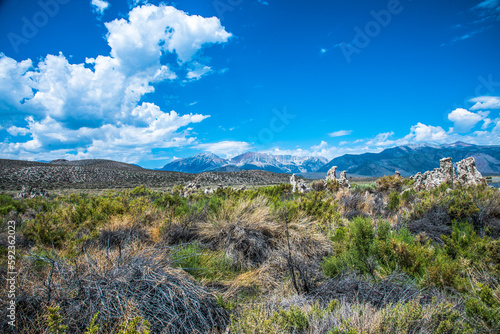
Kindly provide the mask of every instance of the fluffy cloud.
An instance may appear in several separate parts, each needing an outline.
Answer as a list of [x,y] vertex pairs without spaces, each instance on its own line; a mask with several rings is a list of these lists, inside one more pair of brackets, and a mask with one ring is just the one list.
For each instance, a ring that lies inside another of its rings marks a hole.
[[477,97],[470,100],[468,101],[475,103],[470,109],[473,110],[495,109],[500,109],[500,97],[492,96],[480,96],[482,97]]
[[460,133],[468,132],[478,123],[484,118],[478,114],[474,113],[462,108],[459,108],[454,110],[448,115],[448,119],[454,123],[455,130]]
[[[181,128],[192,123],[198,123],[210,116],[193,114],[179,116],[174,110],[169,113],[162,112],[156,105],[148,103],[144,103],[133,111],[134,116],[145,121],[150,121],[148,125],[143,127],[138,127],[130,125],[120,125],[106,124],[96,128],[83,127],[76,129],[69,129],[49,116],[37,123],[31,116],[27,118],[28,125],[24,128],[12,126],[6,130],[13,136],[24,136],[29,134],[32,139],[25,142],[0,144],[1,150],[6,157],[11,158],[26,155],[42,158],[46,156],[54,156],[53,152],[40,152],[45,148],[50,148],[66,157],[76,156],[88,158],[104,155],[122,161],[137,162],[145,148],[149,149],[174,147],[193,144],[196,138],[189,138],[186,132],[177,132]],[[67,155],[67,150],[74,151]]]
[[162,5],[158,6],[146,5],[133,9],[129,14],[129,20],[122,19],[116,20],[105,24],[109,32],[107,37],[109,45],[112,49],[111,56],[121,61],[121,65],[130,70],[137,71],[157,64],[162,53],[168,52],[177,54],[178,58],[181,62],[187,62],[207,43],[224,43],[232,36],[221,25],[220,21],[216,17],[206,18],[195,15],[189,15],[173,7]]
[[91,3],[91,4],[93,7],[94,12],[99,15],[103,15],[104,11],[111,5],[106,1],[102,0],[92,0]]
[[447,133],[440,126],[436,126],[426,125],[419,122],[417,125],[411,127],[411,131],[409,135],[405,138],[408,140],[413,140],[417,142],[441,142],[447,138]]
[[[231,35],[221,25],[219,19],[190,15],[169,6],[144,5],[131,10],[127,19],[118,19],[105,24],[108,29],[107,38],[111,51],[109,56],[101,55],[95,58],[87,58],[85,63],[71,64],[63,54],[48,55],[35,65],[30,59],[19,62],[0,53],[0,111],[3,117],[2,124],[12,136],[0,146],[4,156],[28,159],[39,159],[68,150],[79,156],[108,156],[106,152],[114,154],[123,150],[130,152],[129,148],[135,145],[134,151],[148,152],[151,148],[179,146],[195,143],[196,138],[190,136],[190,128],[181,129],[191,123],[198,123],[210,116],[194,114],[180,116],[174,110],[167,114],[154,104],[141,102],[146,95],[154,92],[156,83],[178,79],[174,69],[180,69],[180,73],[185,73],[184,67],[192,69],[187,79],[198,79],[212,71],[210,67],[199,63],[197,55],[204,45],[226,42]],[[176,54],[178,61],[168,64],[164,63],[167,54]],[[94,0],[92,4],[99,6],[104,4]]]
[[195,145],[194,148],[198,149],[228,158],[230,158],[245,152],[252,148],[250,144],[246,142],[238,141],[220,141],[222,142],[211,143],[207,143]]
[[351,130],[340,130],[338,131],[337,131],[330,133],[329,134],[330,137],[338,137],[350,135],[353,131]]

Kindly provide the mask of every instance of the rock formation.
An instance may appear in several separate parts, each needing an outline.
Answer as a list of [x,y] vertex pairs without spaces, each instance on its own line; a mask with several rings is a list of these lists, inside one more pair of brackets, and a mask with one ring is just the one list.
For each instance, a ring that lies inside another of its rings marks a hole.
[[326,182],[329,181],[333,181],[337,180],[336,176],[336,172],[337,166],[333,166],[327,173]]
[[199,183],[195,182],[189,182],[184,188],[184,197],[188,197],[189,195],[194,193],[201,189],[201,185]]
[[458,178],[456,175],[451,158],[444,158],[440,160],[440,168],[437,168],[432,171],[428,171],[423,174],[418,173],[410,178],[415,181],[414,185],[414,189],[418,191],[426,189],[431,189],[439,186],[444,183],[452,187],[457,184],[466,185],[473,185],[486,184],[485,180],[475,166],[475,158],[470,157],[457,163],[457,168]]
[[300,193],[305,193],[311,190],[307,187],[306,182],[302,179],[296,179],[295,174],[293,174],[290,178],[290,183],[292,186],[292,193],[294,193],[297,191],[302,192]]
[[311,190],[307,187],[307,186],[304,180],[303,179],[299,179],[297,182],[297,188],[301,193],[305,193]]
[[456,164],[458,177],[457,176],[457,180],[460,184],[465,185],[486,185],[486,180],[482,177],[481,173],[477,169],[475,164],[475,160],[472,156],[468,158],[461,161]]
[[295,193],[297,189],[297,183],[296,178],[294,173],[290,178],[290,183],[292,186],[292,193]]
[[440,168],[442,175],[442,183],[445,183],[449,185],[449,186],[453,186],[453,184],[456,178],[452,160],[452,158],[444,158],[440,160]]
[[36,188],[30,187],[29,189],[24,186],[23,185],[21,192],[17,194],[16,198],[21,198],[25,199],[39,197],[47,197],[50,195],[49,194],[45,189],[41,188]]
[[340,176],[339,181],[338,179],[340,189],[341,188],[350,188],[350,184],[348,180],[346,175],[346,171],[342,171]]

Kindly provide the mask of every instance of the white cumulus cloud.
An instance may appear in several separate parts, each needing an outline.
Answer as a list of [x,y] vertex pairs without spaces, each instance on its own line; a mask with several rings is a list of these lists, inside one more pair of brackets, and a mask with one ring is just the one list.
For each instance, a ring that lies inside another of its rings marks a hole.
[[91,3],[92,6],[95,13],[99,15],[103,15],[104,11],[111,5],[106,1],[102,0],[92,0]]
[[500,97],[492,96],[480,96],[482,97],[478,97],[470,99],[471,100],[468,101],[476,103],[469,109],[474,110],[495,109],[500,109]]
[[418,121],[417,125],[412,126],[410,134],[405,138],[409,139],[413,139],[417,142],[440,142],[445,140],[448,136],[446,132],[440,126],[436,126],[426,125],[419,122]]
[[[84,63],[73,64],[62,54],[45,56],[36,64],[30,59],[19,62],[0,53],[0,108],[2,126],[11,134],[0,146],[4,157],[27,159],[47,159],[55,154],[71,154],[80,157],[125,157],[132,154],[136,157],[147,154],[152,148],[181,146],[196,143],[196,138],[191,136],[192,128],[186,127],[189,123],[198,123],[210,116],[197,114],[179,115],[175,111],[165,112],[158,106],[152,103],[142,102],[147,95],[155,91],[155,83],[179,79],[174,69],[180,69],[180,73],[185,73],[184,67],[193,69],[192,79],[208,74],[211,68],[200,63],[197,55],[205,45],[227,42],[231,34],[225,31],[216,17],[208,18],[188,14],[173,7],[164,5],[145,5],[131,10],[127,18],[117,19],[105,24],[108,29],[107,40],[111,50],[110,54],[86,59]],[[178,62],[166,63],[166,55],[177,54]]]
[[481,115],[474,113],[462,108],[457,108],[448,115],[448,119],[454,123],[454,129],[458,132],[463,133],[468,132],[478,123],[484,118]]

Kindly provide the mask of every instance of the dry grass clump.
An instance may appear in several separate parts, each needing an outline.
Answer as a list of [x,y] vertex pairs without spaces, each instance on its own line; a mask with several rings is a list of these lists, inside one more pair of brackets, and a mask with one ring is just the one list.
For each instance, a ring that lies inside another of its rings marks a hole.
[[46,327],[44,319],[47,306],[59,304],[64,324],[68,326],[68,333],[83,333],[94,315],[99,312],[97,322],[101,329],[100,333],[117,333],[119,324],[139,316],[150,322],[152,333],[198,333],[223,332],[229,320],[228,312],[220,307],[213,296],[204,288],[199,286],[185,274],[180,271],[172,269],[167,249],[143,248],[131,245],[123,250],[96,250],[73,261],[68,261],[53,255],[49,256],[34,255],[24,260],[19,272],[19,296],[17,313],[19,333],[44,333]]
[[286,236],[286,229],[288,224],[290,250],[293,258],[297,260],[303,259],[320,261],[323,256],[327,255],[331,248],[329,240],[322,234],[318,232],[314,221],[308,216],[300,215],[285,225],[285,211],[272,212],[269,202],[263,196],[252,200],[246,199],[235,202],[226,202],[216,214],[209,216],[208,222],[203,222],[198,225],[198,232],[201,240],[216,249],[225,251],[236,267],[249,269],[257,267],[271,258],[277,260],[288,256],[288,242]]
[[105,248],[122,247],[135,241],[139,241],[145,243],[151,243],[151,237],[149,233],[140,221],[136,221],[132,216],[123,216],[121,217],[113,217],[110,222],[103,227],[100,231],[98,240],[99,246]]
[[311,183],[311,189],[315,190],[316,191],[322,191],[326,189],[326,185],[324,180],[316,180]]
[[276,216],[272,214],[270,206],[267,200],[263,197],[258,197],[253,200],[246,199],[235,202],[231,201],[225,202],[217,212],[209,216],[207,222],[201,222],[198,226],[198,233],[202,241],[206,243],[215,249],[224,250],[235,266],[239,268],[254,268],[263,263],[268,257],[272,248],[275,248],[278,240],[284,233],[282,225],[275,221]]
[[292,221],[285,223],[286,211],[283,209],[272,212],[268,200],[262,197],[251,200],[248,199],[225,203],[217,213],[209,217],[209,221],[198,224],[198,232],[202,241],[214,249],[224,251],[236,268],[250,271],[239,276],[231,285],[226,295],[237,295],[243,291],[256,289],[263,293],[270,292],[283,287],[293,273],[296,277],[298,288],[303,291],[310,291],[322,275],[320,268],[320,261],[332,251],[331,243],[325,235],[319,232],[315,221],[310,217],[304,214],[296,215]]
[[388,217],[389,213],[387,209],[387,204],[388,198],[387,194],[379,192],[375,193],[368,192],[362,193],[348,190],[344,190],[336,193],[334,200],[338,205],[339,211],[343,217],[349,220],[359,216],[364,217],[369,217],[375,219],[383,217]]
[[198,238],[197,229],[198,231],[198,224],[207,220],[208,212],[206,207],[199,211],[189,212],[185,217],[172,217],[174,218],[160,227],[161,236],[161,240],[168,245],[174,245],[191,242]]
[[326,306],[311,297],[295,295],[280,299],[272,298],[261,303],[248,306],[239,311],[238,317],[233,317],[230,326],[231,332],[248,334],[259,333],[286,333],[323,334],[362,333],[381,334],[392,333],[396,334],[405,333],[473,333],[463,317],[462,300],[445,299],[440,297],[425,305],[420,304],[417,300],[388,304],[382,308],[375,307],[369,303],[332,299]]
[[430,294],[423,290],[419,289],[411,279],[406,275],[402,273],[395,273],[385,277],[378,282],[371,282],[363,279],[353,272],[350,272],[335,278],[327,280],[312,293],[315,300],[320,300],[325,304],[334,299],[344,300],[350,303],[368,303],[379,308],[387,306],[389,304],[395,304],[399,302],[407,302],[411,300],[416,300],[426,305],[431,302]]

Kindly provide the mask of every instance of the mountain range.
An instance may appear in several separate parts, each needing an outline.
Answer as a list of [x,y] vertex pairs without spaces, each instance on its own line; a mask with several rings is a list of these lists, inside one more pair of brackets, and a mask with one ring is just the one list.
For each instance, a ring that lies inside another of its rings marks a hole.
[[413,175],[419,172],[424,172],[439,167],[439,159],[446,157],[451,157],[454,163],[469,157],[474,157],[479,171],[484,175],[500,174],[500,146],[481,146],[469,144],[461,142],[443,145],[432,145],[426,144],[401,146],[387,149],[379,153],[367,153],[359,155],[346,155],[335,158],[319,169],[318,172],[326,173],[332,166],[337,166],[339,171],[346,170],[348,175],[355,176],[375,176],[392,175],[395,171],[399,171],[403,176],[408,176]]
[[198,173],[210,171],[232,172],[244,170],[262,170],[277,173],[300,173],[315,172],[329,161],[325,158],[319,157],[302,157],[287,155],[274,155],[262,153],[255,153],[249,152],[237,156],[231,159],[223,159],[212,153],[203,153],[184,159],[178,159],[164,166],[161,170],[191,173]]
[[231,159],[223,159],[212,153],[204,153],[183,159],[178,159],[164,166],[161,170],[191,173],[199,173],[208,171],[227,172],[232,172],[244,170],[263,170],[278,173],[296,173],[304,176],[313,175],[318,178],[323,177],[332,166],[337,166],[339,172],[345,170],[351,176],[369,176],[374,177],[393,174],[397,170],[404,176],[412,175],[439,167],[439,159],[446,157],[451,157],[455,163],[470,156],[475,158],[477,167],[480,172],[486,175],[500,174],[500,146],[495,145],[487,146],[480,146],[459,142],[451,144],[439,145],[422,144],[402,146],[386,149],[379,153],[368,153],[357,155],[349,154],[337,157],[330,161],[322,157],[302,157],[287,155],[274,155],[262,153],[254,153],[250,152],[239,155]]

